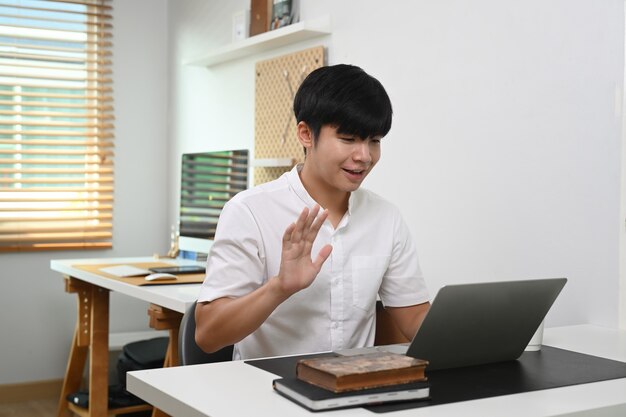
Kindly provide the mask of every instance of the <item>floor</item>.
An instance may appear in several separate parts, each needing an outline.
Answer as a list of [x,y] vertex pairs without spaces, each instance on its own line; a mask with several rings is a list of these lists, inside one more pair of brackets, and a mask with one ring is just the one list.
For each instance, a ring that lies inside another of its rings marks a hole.
[[47,399],[31,400],[23,402],[13,403],[0,403],[0,417],[55,417],[58,401],[57,397],[53,399]]
[[[52,417],[56,416],[58,398],[48,399],[31,400],[23,402],[11,403],[0,403],[0,417]],[[122,415],[125,417],[150,417],[152,413],[149,411],[133,413]]]

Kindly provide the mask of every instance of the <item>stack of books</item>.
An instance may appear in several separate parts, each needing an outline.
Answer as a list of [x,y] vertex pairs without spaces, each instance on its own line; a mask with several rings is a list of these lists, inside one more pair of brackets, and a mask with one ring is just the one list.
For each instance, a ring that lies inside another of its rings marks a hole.
[[374,352],[352,356],[327,356],[300,360],[297,364],[295,378],[281,378],[273,381],[273,387],[278,393],[307,408],[315,411],[357,406],[377,404],[394,401],[403,401],[429,398],[430,393],[425,371],[428,361],[393,353],[383,352]]

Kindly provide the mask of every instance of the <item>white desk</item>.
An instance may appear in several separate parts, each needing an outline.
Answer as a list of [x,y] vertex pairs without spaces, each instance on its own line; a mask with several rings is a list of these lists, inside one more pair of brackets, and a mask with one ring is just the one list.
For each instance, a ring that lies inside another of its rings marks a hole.
[[101,275],[76,268],[73,265],[122,264],[157,262],[170,263],[174,265],[204,265],[203,263],[187,260],[175,260],[164,258],[157,259],[150,257],[135,257],[131,258],[112,258],[78,259],[51,260],[50,265],[51,269],[66,275],[97,286],[101,288],[116,292],[151,303],[182,313],[196,300],[199,292],[200,284],[166,285],[142,286],[133,285],[120,281],[109,279]]
[[[108,410],[108,346],[109,292],[113,291],[151,303],[149,311],[151,327],[160,330],[169,330],[170,340],[164,366],[173,366],[178,364],[178,327],[183,314],[196,299],[199,291],[200,284],[137,286],[76,267],[77,265],[126,264],[158,262],[175,265],[190,264],[195,265],[199,262],[185,260],[157,259],[150,257],[139,257],[135,258],[111,258],[51,260],[51,269],[66,276],[66,291],[78,294],[77,322],[56,417],[66,416],[71,411],[82,416],[95,417],[102,417],[125,410]],[[66,395],[80,388],[86,360],[88,353],[90,357],[89,366],[89,383],[90,389],[89,408],[85,410],[68,403]],[[147,406],[126,407],[126,412],[139,411]],[[163,415],[156,409],[152,416]]]
[[[280,416],[299,417],[314,414],[273,392],[271,383],[275,375],[240,361],[130,372],[127,378],[128,390],[138,396],[175,417]],[[552,389],[414,409],[382,414],[392,416],[433,417],[456,416],[473,417],[584,416],[626,416],[626,378]],[[543,344],[626,362],[626,332],[586,325],[545,329]],[[323,412],[326,415],[357,416],[372,416],[377,415],[361,408]]]

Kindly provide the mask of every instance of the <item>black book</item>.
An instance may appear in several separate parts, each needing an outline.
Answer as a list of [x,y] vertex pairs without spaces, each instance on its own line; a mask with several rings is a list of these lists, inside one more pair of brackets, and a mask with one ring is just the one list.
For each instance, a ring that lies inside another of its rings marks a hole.
[[273,381],[273,387],[280,394],[300,405],[314,411],[378,404],[390,402],[424,399],[428,399],[430,394],[428,381],[424,381],[360,390],[338,393],[318,387],[293,377],[294,378],[281,378]]
[[186,274],[203,273],[205,272],[205,267],[198,265],[178,265],[180,266],[162,267],[157,267],[149,268],[150,271],[156,273],[182,274]]

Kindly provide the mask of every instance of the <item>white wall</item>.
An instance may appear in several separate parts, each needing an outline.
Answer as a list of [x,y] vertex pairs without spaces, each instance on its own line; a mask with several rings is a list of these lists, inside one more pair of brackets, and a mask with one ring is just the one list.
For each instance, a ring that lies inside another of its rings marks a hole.
[[[623,90],[624,24],[622,0],[552,0],[397,1],[384,3],[372,0],[302,0],[301,15],[304,20],[330,14],[333,34],[209,69],[184,66],[183,62],[230,42],[232,12],[247,8],[248,0],[138,0],[115,2],[114,64],[116,129],[114,249],[109,251],[0,254],[3,288],[0,294],[0,384],[62,378],[75,320],[75,296],[63,292],[62,276],[49,270],[49,259],[144,255],[167,250],[170,225],[176,222],[180,153],[254,146],[254,62],[320,44],[326,45],[330,63],[354,63],[379,78],[387,88],[394,104],[394,125],[383,145],[383,159],[365,185],[395,202],[401,208],[418,243],[422,265],[433,295],[441,285],[457,282],[567,275],[570,281],[550,315],[548,325],[587,322],[610,326],[617,325],[619,268],[620,109],[615,109],[616,93]],[[112,293],[111,331],[147,329],[146,304]]]
[[[394,104],[395,116],[393,128],[383,143],[383,159],[365,185],[393,201],[401,208],[419,245],[422,266],[433,294],[444,284],[460,282],[566,276],[570,281],[548,318],[548,326],[584,322],[615,327],[618,318],[621,115],[616,103],[623,88],[624,26],[623,0],[530,0],[521,2],[510,0],[440,1],[302,0],[301,17],[308,20],[329,13],[333,29],[332,35],[208,69],[184,66],[182,62],[202,55],[230,41],[231,14],[247,5],[247,0],[228,1],[178,0],[170,3],[171,138],[170,163],[177,171],[181,152],[253,146],[254,62],[320,44],[327,46],[329,64],[350,63],[363,67],[386,86]],[[175,217],[175,199],[170,200],[171,222]]]
[[[0,267],[2,283],[0,294],[0,384],[6,384],[63,378],[76,317],[76,294],[65,294],[62,276],[49,269],[50,259],[123,256],[139,256],[166,251],[169,243],[169,225],[167,209],[167,157],[166,152],[167,122],[167,0],[135,0],[131,1],[116,1],[114,5],[114,101],[116,121],[114,233],[113,250],[0,254]],[[112,293],[110,331],[134,331],[148,328],[147,304]]]

